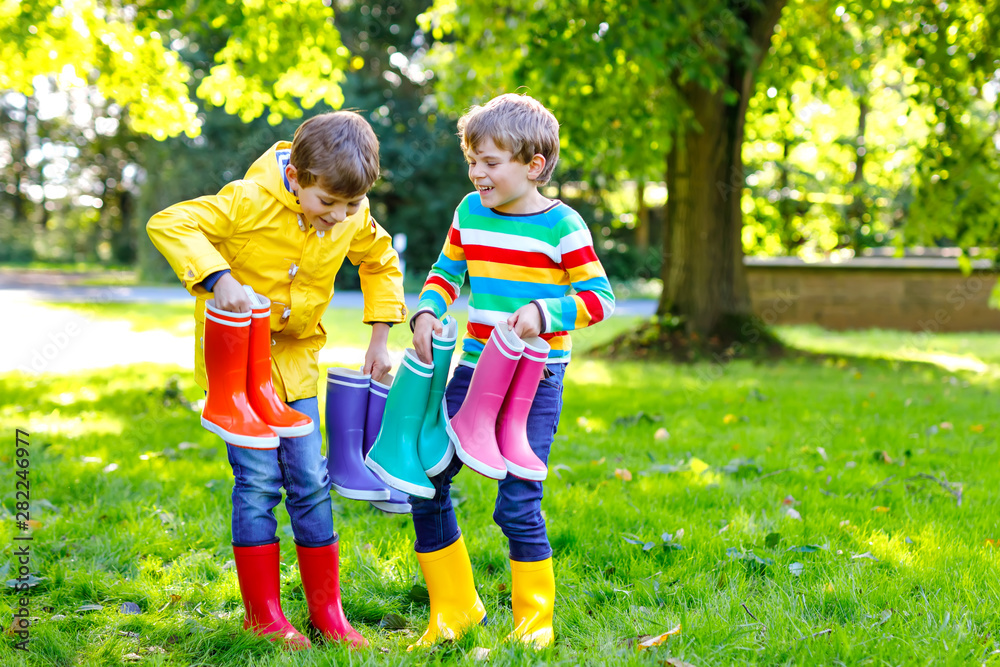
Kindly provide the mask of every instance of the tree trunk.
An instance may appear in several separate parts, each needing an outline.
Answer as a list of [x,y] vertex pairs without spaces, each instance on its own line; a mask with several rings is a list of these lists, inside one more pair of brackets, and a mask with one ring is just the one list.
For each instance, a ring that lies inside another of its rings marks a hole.
[[[692,82],[679,87],[699,127],[680,131],[668,154],[666,176],[668,194],[664,243],[663,293],[657,311],[659,315],[674,314],[684,317],[689,332],[707,336],[749,318],[752,312],[748,286],[743,265],[741,196],[745,185],[742,156],[746,107],[753,93],[755,72],[767,49],[784,0],[767,0],[760,14],[745,8],[739,15],[758,50],[755,58],[748,58],[734,48],[727,60],[726,85],[737,97],[726,102],[724,87],[714,92]],[[742,7],[748,3],[734,2]]]
[[649,238],[650,234],[649,225],[649,210],[645,202],[645,179],[641,178],[636,182],[637,216],[635,238],[635,244],[644,256],[649,247]]

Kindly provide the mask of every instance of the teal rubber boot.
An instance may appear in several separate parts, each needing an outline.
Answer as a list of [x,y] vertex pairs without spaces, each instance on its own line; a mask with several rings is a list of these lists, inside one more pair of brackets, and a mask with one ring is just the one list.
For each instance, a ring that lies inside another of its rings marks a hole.
[[441,334],[433,333],[432,338],[434,376],[431,381],[426,413],[424,417],[418,440],[418,454],[420,462],[427,476],[434,477],[443,471],[451,461],[455,450],[448,433],[447,426],[449,420],[445,392],[453,354],[457,341],[458,324],[454,318],[446,317],[443,321],[444,326]]
[[417,451],[417,443],[420,430],[427,407],[428,394],[435,366],[421,362],[413,349],[407,349],[386,401],[385,417],[378,435],[365,460],[365,464],[390,486],[406,493],[423,498],[433,498],[436,492],[421,466]]

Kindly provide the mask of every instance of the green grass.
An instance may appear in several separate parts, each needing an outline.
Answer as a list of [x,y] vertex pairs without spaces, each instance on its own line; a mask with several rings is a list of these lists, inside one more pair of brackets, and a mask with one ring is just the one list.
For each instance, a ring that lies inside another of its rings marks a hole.
[[[3,470],[13,471],[13,429],[31,432],[32,572],[44,579],[31,591],[32,638],[29,655],[13,651],[9,633],[0,641],[0,665],[120,665],[134,653],[149,665],[481,664],[472,649],[490,648],[490,665],[595,664],[660,665],[674,655],[695,665],[768,664],[964,665],[1000,663],[1000,554],[987,540],[1000,540],[1000,382],[992,371],[1000,336],[929,337],[916,349],[971,354],[991,368],[981,374],[898,360],[902,350],[916,346],[902,333],[835,334],[796,328],[781,333],[831,357],[764,364],[738,361],[727,366],[614,363],[579,358],[570,368],[544,503],[557,573],[556,647],[535,656],[501,644],[512,625],[506,541],[491,519],[496,484],[466,470],[455,480],[459,516],[491,624],[432,654],[404,651],[427,623],[428,605],[410,589],[420,582],[409,518],[386,516],[361,503],[334,497],[335,523],[342,537],[344,608],[374,648],[358,653],[322,643],[313,651],[289,655],[241,630],[242,608],[229,543],[231,472],[219,440],[198,426],[196,403],[201,395],[188,372],[152,364],[66,376],[0,375],[0,424],[10,443],[0,454]],[[307,615],[286,514],[278,511],[285,613],[301,629]],[[0,521],[1,569],[14,549],[14,475],[7,472]],[[368,330],[351,311],[328,314],[337,345],[364,346]],[[629,638],[664,633],[680,623],[682,631],[659,646],[642,652],[628,646]],[[406,631],[381,630],[378,623],[388,614],[402,615]],[[124,602],[136,602],[142,614],[119,613]],[[396,327],[393,345],[407,345],[404,327]],[[2,601],[12,607],[18,597],[7,587]],[[10,612],[0,614],[0,626],[9,627]],[[101,610],[78,611],[85,604],[101,604]]]

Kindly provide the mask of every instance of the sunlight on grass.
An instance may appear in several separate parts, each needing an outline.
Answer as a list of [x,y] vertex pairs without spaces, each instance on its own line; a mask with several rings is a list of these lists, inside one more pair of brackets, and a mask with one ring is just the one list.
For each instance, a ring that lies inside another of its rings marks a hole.
[[573,363],[570,372],[575,383],[587,385],[610,386],[614,383],[614,378],[608,363],[597,361],[586,360]]
[[876,330],[854,331],[829,331],[815,326],[797,325],[776,327],[776,331],[785,343],[796,348],[816,353],[837,354],[929,363],[950,371],[969,371],[981,373],[991,370],[1000,370],[1000,335],[993,333],[935,333]]

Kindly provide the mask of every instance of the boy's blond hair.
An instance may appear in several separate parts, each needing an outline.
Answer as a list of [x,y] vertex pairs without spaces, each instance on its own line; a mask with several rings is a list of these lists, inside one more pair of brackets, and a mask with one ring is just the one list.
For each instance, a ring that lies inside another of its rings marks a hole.
[[297,170],[299,183],[305,188],[317,184],[326,192],[352,199],[365,195],[379,177],[379,142],[370,125],[359,113],[348,111],[339,111],[318,115],[303,122],[296,130],[291,147],[290,162]]
[[539,177],[534,182],[537,186],[548,183],[558,161],[559,151],[559,124],[554,115],[539,102],[528,95],[504,94],[489,100],[485,105],[472,107],[457,123],[463,151],[475,150],[484,139],[490,138],[499,149],[512,152],[514,159],[523,164],[528,164],[534,155],[539,154],[545,159],[545,165]]

